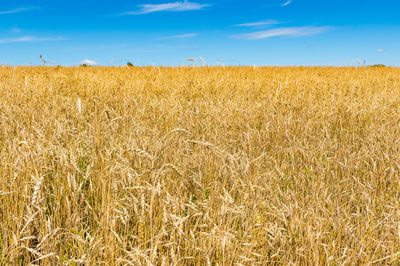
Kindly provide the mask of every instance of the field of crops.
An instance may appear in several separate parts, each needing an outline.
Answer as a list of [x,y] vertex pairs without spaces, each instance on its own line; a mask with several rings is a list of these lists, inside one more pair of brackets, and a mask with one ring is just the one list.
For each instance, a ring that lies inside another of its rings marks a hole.
[[400,263],[400,69],[379,67],[340,68],[216,67],[186,67],[182,68],[136,67],[105,68],[101,67],[1,67],[0,72],[0,265],[6,264],[133,265],[206,265],[327,264],[331,265],[375,263],[379,264]]

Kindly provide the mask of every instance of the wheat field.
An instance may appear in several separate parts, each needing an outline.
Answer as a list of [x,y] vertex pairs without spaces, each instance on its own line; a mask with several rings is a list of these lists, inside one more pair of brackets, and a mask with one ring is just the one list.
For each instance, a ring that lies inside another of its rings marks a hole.
[[400,69],[384,67],[183,67],[179,68],[155,67],[0,67],[0,264],[69,265],[323,265],[400,264]]

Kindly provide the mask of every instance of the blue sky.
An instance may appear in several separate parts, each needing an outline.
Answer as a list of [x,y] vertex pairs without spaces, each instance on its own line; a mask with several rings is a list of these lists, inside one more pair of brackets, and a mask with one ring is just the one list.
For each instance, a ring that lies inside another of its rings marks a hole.
[[365,60],[366,64],[382,64],[400,66],[400,1],[392,0],[336,0],[332,1],[316,0],[185,0],[115,0],[111,1],[99,0],[17,0],[0,2],[0,64],[27,65],[41,64],[40,53],[49,65],[76,65],[82,62],[105,65],[123,65],[129,61],[136,65],[176,65],[187,64],[186,58],[204,58],[209,65],[223,64],[231,65],[357,65]]

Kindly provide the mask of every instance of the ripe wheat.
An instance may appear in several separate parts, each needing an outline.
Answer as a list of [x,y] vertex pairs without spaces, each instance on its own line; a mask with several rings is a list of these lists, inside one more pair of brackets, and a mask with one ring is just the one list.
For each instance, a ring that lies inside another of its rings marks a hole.
[[195,265],[338,264],[400,264],[400,178],[400,70],[396,68],[324,68],[226,67],[169,68],[157,67],[103,68],[1,67],[0,76],[0,264],[83,264],[132,265],[149,264],[160,265],[183,264]]

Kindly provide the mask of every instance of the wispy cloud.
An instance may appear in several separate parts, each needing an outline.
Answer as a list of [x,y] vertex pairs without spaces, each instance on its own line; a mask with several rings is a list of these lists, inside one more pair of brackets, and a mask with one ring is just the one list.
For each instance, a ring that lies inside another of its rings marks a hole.
[[57,41],[66,40],[65,38],[61,36],[57,37],[42,37],[28,36],[24,36],[22,37],[6,39],[0,39],[0,44],[7,43],[13,43],[26,42],[30,42],[47,41]]
[[139,5],[140,9],[138,11],[126,12],[119,15],[135,15],[146,14],[155,12],[168,11],[178,12],[195,10],[199,10],[204,8],[210,6],[210,4],[204,4],[196,3],[185,0],[185,1],[181,2],[177,2],[160,4],[145,4]]
[[21,31],[23,30],[18,27],[13,27],[9,30],[14,33],[18,33],[23,32]]
[[281,5],[282,7],[290,5],[292,2],[292,0],[288,0],[282,4]]
[[32,10],[40,9],[40,7],[32,6],[28,6],[30,7],[22,7],[6,10],[0,11],[0,15],[6,14],[10,14],[19,13],[27,11]]
[[86,65],[95,66],[99,65],[99,63],[93,60],[87,59],[84,60],[79,63],[81,65],[85,64]]
[[385,51],[382,49],[377,49],[378,54],[379,53],[383,53]]
[[185,34],[177,35],[167,36],[156,38],[159,39],[178,39],[189,38],[198,36],[198,33],[189,33]]
[[253,27],[269,25],[274,25],[284,23],[277,20],[266,20],[262,21],[254,22],[249,23],[237,24],[233,26],[242,27]]
[[292,27],[280,28],[262,31],[259,31],[250,33],[233,35],[231,36],[232,38],[241,39],[256,40],[263,39],[280,36],[297,37],[303,36],[312,35],[323,33],[328,31],[332,28],[330,27],[319,27],[308,26],[304,27]]

